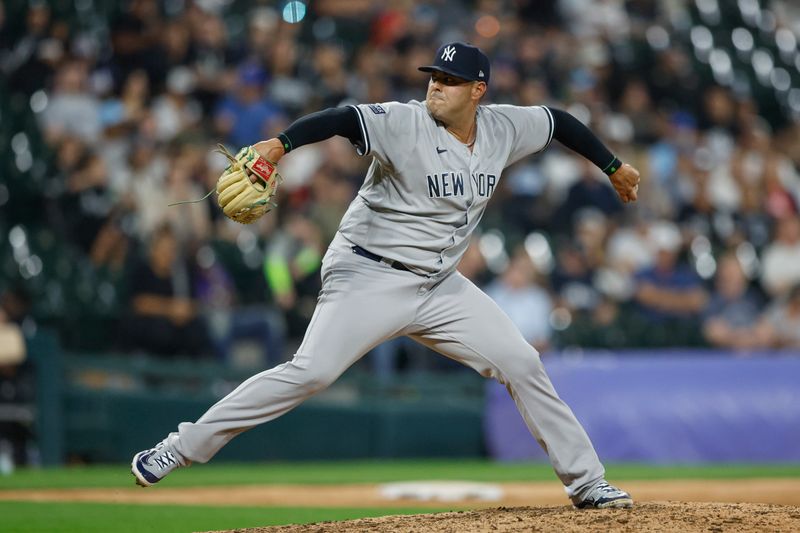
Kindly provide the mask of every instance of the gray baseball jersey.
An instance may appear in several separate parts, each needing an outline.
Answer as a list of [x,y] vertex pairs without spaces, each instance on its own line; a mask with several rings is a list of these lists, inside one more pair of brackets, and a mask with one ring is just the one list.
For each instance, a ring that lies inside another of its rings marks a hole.
[[[193,423],[184,422],[165,441],[181,464],[207,461],[238,433],[282,415],[330,384],[353,363],[378,344],[393,337],[407,336],[506,385],[532,434],[547,452],[557,475],[574,501],[580,500],[604,475],[604,470],[583,428],[554,390],[536,350],[527,343],[507,315],[490,298],[455,269],[506,166],[549,145],[554,127],[549,111],[545,107],[480,106],[477,112],[477,137],[472,152],[432,119],[421,102],[357,105],[363,138],[360,153],[374,157],[364,184],[349,209],[322,263],[322,286],[317,306],[302,342],[292,360],[251,377]],[[385,259],[401,262],[410,272],[356,253],[355,244]]]
[[424,102],[412,101],[406,104],[397,102],[352,106],[358,112],[364,142],[358,151],[362,155],[373,155],[373,160],[364,183],[341,222],[340,231],[347,239],[378,255],[400,262],[416,273],[437,276],[445,275],[455,269],[469,242],[469,237],[477,226],[492,195],[497,190],[502,170],[525,156],[543,150],[553,138],[553,119],[547,107],[520,107],[505,105],[481,105],[477,112],[477,134],[472,151],[457,140],[430,116]]

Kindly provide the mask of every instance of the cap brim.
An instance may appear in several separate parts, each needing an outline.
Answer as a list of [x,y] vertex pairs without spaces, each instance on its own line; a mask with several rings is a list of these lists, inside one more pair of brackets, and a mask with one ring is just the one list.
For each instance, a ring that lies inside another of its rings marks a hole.
[[469,81],[485,81],[485,80],[473,78],[464,77],[463,74],[454,71],[450,69],[440,67],[438,66],[433,65],[427,66],[418,67],[418,70],[424,72],[431,72],[436,71],[441,72]]

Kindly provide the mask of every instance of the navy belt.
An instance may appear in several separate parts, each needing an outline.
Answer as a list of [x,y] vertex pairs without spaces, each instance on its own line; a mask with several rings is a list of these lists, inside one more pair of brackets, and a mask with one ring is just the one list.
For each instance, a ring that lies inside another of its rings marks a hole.
[[352,248],[353,253],[377,262],[381,262],[386,264],[397,270],[404,271],[410,271],[406,266],[399,262],[387,259],[368,251],[357,245],[353,245]]

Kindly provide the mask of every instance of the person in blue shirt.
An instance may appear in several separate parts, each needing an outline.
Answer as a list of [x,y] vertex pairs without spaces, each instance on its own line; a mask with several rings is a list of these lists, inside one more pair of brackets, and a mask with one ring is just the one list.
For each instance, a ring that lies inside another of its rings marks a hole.
[[254,137],[270,137],[271,124],[278,123],[282,124],[283,114],[282,110],[264,95],[264,87],[267,80],[267,74],[261,67],[253,65],[244,65],[239,72],[236,86],[233,91],[220,101],[215,112],[215,125],[218,131],[225,139],[227,143],[233,146],[240,146],[249,145]]
[[703,315],[703,334],[705,339],[711,346],[739,350],[753,349],[765,344],[758,327],[763,305],[761,298],[749,287],[748,280],[735,253],[729,252],[720,258],[715,279],[715,286]]
[[649,237],[656,249],[654,264],[638,272],[635,276],[636,289],[634,295],[634,300],[638,309],[637,317],[643,321],[645,326],[661,326],[660,330],[653,329],[648,332],[649,340],[655,342],[659,332],[663,334],[664,340],[670,339],[674,341],[676,335],[681,336],[682,340],[696,342],[695,336],[700,337],[696,325],[696,319],[705,307],[708,300],[708,295],[699,276],[687,265],[679,261],[680,254],[683,245],[680,231],[674,224],[667,222],[658,222],[651,229]]

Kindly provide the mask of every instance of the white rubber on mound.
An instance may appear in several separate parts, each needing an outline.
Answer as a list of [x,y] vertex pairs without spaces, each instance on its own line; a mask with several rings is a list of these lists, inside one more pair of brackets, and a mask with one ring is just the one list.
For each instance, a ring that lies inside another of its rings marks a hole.
[[424,501],[439,501],[450,502],[467,500],[494,501],[502,499],[504,495],[502,488],[498,485],[461,481],[416,481],[410,482],[395,483],[380,485],[379,490],[382,497],[391,500],[398,500],[402,499]]

